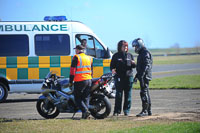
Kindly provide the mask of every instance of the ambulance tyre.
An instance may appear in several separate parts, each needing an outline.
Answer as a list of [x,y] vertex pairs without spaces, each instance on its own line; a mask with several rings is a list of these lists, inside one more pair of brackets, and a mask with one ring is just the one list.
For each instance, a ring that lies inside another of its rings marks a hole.
[[0,81],[0,103],[5,101],[8,95],[8,90],[6,86],[2,83]]

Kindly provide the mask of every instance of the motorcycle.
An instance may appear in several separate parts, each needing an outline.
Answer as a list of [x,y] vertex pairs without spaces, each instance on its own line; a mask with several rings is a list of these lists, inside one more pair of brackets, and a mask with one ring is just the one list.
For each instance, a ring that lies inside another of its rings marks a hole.
[[[65,77],[56,75],[55,73],[51,72],[49,72],[45,78],[41,90],[42,88],[42,94],[39,98],[36,105],[37,110],[39,114],[43,117],[47,119],[55,118],[56,117],[61,113],[73,113],[72,119],[76,113],[80,111],[76,105],[75,102],[73,92],[73,87],[69,88],[69,80],[60,80]],[[112,75],[111,73],[107,73],[96,79],[92,79],[92,83],[90,95],[89,110],[92,116],[96,119],[103,119],[110,115],[111,109],[111,104],[107,96],[113,97],[114,96],[113,92],[109,91],[107,91],[108,86],[113,86],[110,83],[112,79]]]
[[107,97],[111,99],[114,98],[115,98],[115,92],[116,94],[115,90],[114,79],[113,80],[114,75],[111,73],[107,73],[103,74],[100,78],[96,78],[92,79],[92,85],[91,90],[95,89],[99,91],[98,92],[102,93],[107,96]]

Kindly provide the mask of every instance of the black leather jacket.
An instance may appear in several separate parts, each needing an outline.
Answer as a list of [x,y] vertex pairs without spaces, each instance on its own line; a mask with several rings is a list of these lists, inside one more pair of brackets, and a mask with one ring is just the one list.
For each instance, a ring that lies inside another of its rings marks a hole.
[[118,52],[114,54],[111,61],[110,68],[112,72],[112,69],[116,69],[117,76],[116,74],[116,76],[121,78],[126,77],[130,77],[132,76],[133,78],[133,68],[137,67],[136,66],[135,64],[131,64],[131,61],[135,59],[134,58],[132,54],[130,53],[120,52]]
[[153,59],[151,54],[145,47],[143,48],[139,51],[139,54],[137,58],[137,64],[136,69],[137,71],[136,78],[141,79],[141,78],[145,78],[149,80],[153,79],[152,78],[152,69]]

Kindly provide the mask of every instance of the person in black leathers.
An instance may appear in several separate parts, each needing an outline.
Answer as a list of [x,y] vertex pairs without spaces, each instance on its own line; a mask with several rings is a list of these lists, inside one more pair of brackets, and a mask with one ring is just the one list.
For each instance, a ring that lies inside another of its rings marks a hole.
[[137,63],[136,68],[137,74],[135,75],[134,82],[137,82],[137,78],[140,82],[140,89],[141,87],[140,95],[142,103],[142,111],[137,115],[135,116],[139,117],[143,116],[152,115],[151,106],[151,101],[149,93],[149,81],[152,80],[152,67],[153,61],[151,53],[147,50],[142,39],[140,38],[138,38],[134,40],[133,39],[132,46],[135,47],[135,51],[138,55],[139,54],[137,58]]
[[118,52],[113,55],[112,58],[110,66],[110,69],[115,76],[114,78],[115,80],[116,91],[115,102],[114,112],[113,115],[116,116],[120,114],[121,112],[122,101],[123,91],[124,93],[124,102],[123,109],[124,115],[128,116],[130,112],[131,104],[132,87],[133,83],[133,68],[135,68],[135,63],[133,55],[130,53],[128,53],[128,44],[126,41],[122,40],[118,42]]

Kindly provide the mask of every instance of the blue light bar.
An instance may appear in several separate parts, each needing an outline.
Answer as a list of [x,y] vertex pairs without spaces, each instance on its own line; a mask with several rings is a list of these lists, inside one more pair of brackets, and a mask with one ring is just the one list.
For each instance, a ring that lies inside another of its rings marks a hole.
[[44,21],[67,21],[67,20],[66,16],[45,16],[44,19]]

